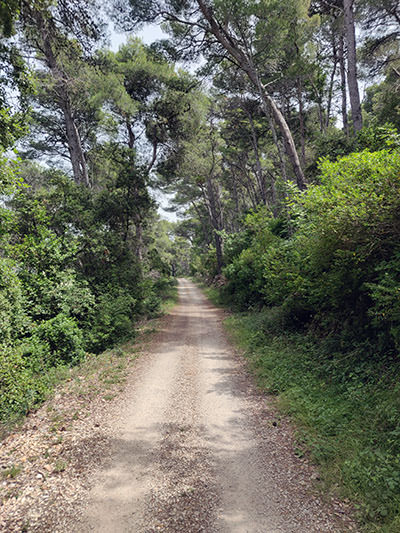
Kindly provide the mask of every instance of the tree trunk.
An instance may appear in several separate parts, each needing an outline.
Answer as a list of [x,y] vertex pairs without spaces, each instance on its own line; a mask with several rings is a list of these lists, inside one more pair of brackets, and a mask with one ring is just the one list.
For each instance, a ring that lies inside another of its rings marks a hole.
[[128,120],[126,120],[126,125],[128,136],[128,147],[133,150],[134,149],[135,141],[135,136],[131,122]]
[[304,113],[303,104],[302,85],[301,78],[298,78],[297,85],[297,92],[299,107],[299,121],[300,131],[301,153],[301,162],[304,168],[306,163],[305,156],[305,132]]
[[61,105],[63,112],[66,130],[68,146],[73,172],[75,182],[89,186],[90,184],[88,173],[87,164],[84,154],[79,133],[74,120],[68,96],[69,95],[65,94]]
[[49,68],[57,84],[60,107],[63,113],[66,131],[67,143],[70,156],[74,179],[74,182],[88,186],[90,185],[87,164],[83,149],[80,135],[73,116],[73,112],[67,88],[67,80],[65,75],[58,63],[52,47],[51,29],[45,21],[40,13],[36,12],[33,15],[37,23],[43,43],[43,51]]
[[47,63],[55,80],[58,87],[59,103],[61,109],[63,113],[68,147],[75,182],[81,184],[88,186],[90,185],[88,174],[87,165],[82,146],[80,135],[74,120],[64,74],[58,64],[53,51],[50,34],[50,31],[43,20],[41,16],[35,20],[37,20],[43,42],[43,48]]
[[333,91],[334,83],[337,69],[338,57],[337,51],[336,40],[334,31],[332,31],[332,45],[333,61],[333,65],[330,77],[328,93],[326,120],[325,126],[328,127],[330,123],[330,119],[332,103]]
[[344,48],[344,40],[343,35],[339,35],[338,52],[338,56],[340,72],[341,84],[341,109],[343,126],[343,130],[348,138],[349,135],[348,119],[347,110],[347,88],[345,67]]
[[253,150],[255,157],[255,172],[257,179],[258,187],[261,200],[264,205],[268,205],[267,193],[266,188],[265,177],[263,172],[259,153],[258,144],[258,140],[256,131],[253,119],[250,112],[243,106],[248,118],[251,130],[251,139]]
[[207,205],[209,212],[211,224],[214,230],[214,240],[216,249],[217,269],[217,273],[221,275],[223,264],[223,246],[222,239],[219,233],[223,228],[222,208],[219,197],[214,189],[213,180],[210,175],[207,179]]
[[362,129],[362,117],[360,100],[357,76],[356,42],[353,6],[354,0],[343,0],[345,29],[347,48],[347,72],[350,102],[352,114],[353,128],[355,133]]
[[[286,167],[286,163],[281,143],[278,137],[274,123],[270,112],[268,111],[267,117],[269,125],[271,130],[273,141],[276,147],[278,155],[281,171],[282,178],[284,182],[288,181]],[[275,181],[272,186],[275,187]],[[264,113],[265,115],[265,110]]]
[[[288,125],[283,115],[272,98],[267,94],[260,81],[258,81],[259,87],[259,92],[264,113],[268,116],[269,112],[268,106],[269,107],[273,117],[280,130],[284,142],[285,150],[291,162],[297,184],[300,190],[304,190],[306,187],[306,181],[292,135]],[[255,75],[258,79],[258,75],[254,72]]]
[[298,186],[301,190],[306,188],[306,182],[292,135],[289,127],[284,117],[272,97],[268,94],[259,77],[256,69],[252,63],[252,59],[246,55],[235,43],[235,39],[226,31],[222,25],[217,22],[213,15],[211,10],[204,0],[197,0],[200,9],[209,26],[209,30],[232,57],[247,75],[258,91],[261,99],[263,111],[268,115],[270,109],[273,117],[279,128],[284,141],[285,150],[291,162]]

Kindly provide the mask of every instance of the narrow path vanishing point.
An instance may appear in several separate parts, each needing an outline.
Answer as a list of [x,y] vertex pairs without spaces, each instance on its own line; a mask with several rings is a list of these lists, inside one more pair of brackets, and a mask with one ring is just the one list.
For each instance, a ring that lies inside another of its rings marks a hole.
[[294,456],[292,430],[285,421],[279,421],[274,410],[263,396],[256,391],[240,357],[236,356],[226,339],[221,324],[223,313],[210,304],[195,285],[186,280],[179,280],[179,301],[153,350],[139,362],[133,383],[120,407],[120,417],[116,420],[110,460],[98,472],[82,516],[73,530],[81,532],[93,531],[107,533],[164,531],[168,532],[291,533],[355,531],[355,527],[342,511],[339,503],[323,502],[312,488],[316,473],[306,460]]

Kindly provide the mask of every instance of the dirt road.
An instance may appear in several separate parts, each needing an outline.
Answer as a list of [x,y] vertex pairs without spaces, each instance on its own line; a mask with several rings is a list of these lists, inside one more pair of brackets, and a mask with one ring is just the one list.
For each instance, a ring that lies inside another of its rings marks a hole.
[[340,503],[322,502],[313,487],[317,475],[306,461],[295,456],[291,427],[281,420],[265,398],[256,391],[240,357],[235,354],[225,337],[221,324],[223,313],[214,307],[190,281],[180,279],[179,290],[180,300],[151,352],[138,363],[133,383],[119,409],[118,419],[114,423],[110,459],[97,475],[87,505],[75,530],[113,533],[126,532],[170,532],[291,533],[352,531],[352,526],[341,513]]

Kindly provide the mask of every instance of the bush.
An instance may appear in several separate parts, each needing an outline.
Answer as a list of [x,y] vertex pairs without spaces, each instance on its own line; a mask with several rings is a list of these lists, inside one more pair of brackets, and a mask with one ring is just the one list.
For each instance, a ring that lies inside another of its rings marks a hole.
[[47,391],[47,387],[43,375],[35,375],[27,365],[26,360],[22,354],[22,350],[8,344],[0,344],[0,420],[5,420],[12,414],[27,413],[33,406],[33,405],[44,398]]
[[227,282],[222,291],[222,296],[235,305],[242,309],[246,308],[259,304],[261,300],[261,293],[263,286],[263,279],[262,275],[263,269],[263,256],[257,250],[251,247],[242,251],[238,257],[233,260],[231,264],[226,266],[223,271],[226,278]]
[[112,289],[111,286],[109,292],[105,292],[100,295],[93,313],[92,321],[86,331],[88,350],[97,353],[109,347],[118,340],[123,340],[133,336],[134,332],[133,323],[135,316],[137,300],[123,289]]
[[22,291],[21,283],[16,273],[14,264],[8,260],[0,257],[0,342],[11,342],[19,335],[23,334],[29,323],[29,320],[24,308],[26,302],[23,296]]
[[400,345],[400,221],[400,153],[389,149],[376,152],[365,151],[351,154],[334,162],[326,160],[320,163],[320,185],[311,185],[303,194],[293,189],[288,207],[291,218],[291,233],[283,221],[273,220],[265,208],[251,213],[245,218],[245,229],[240,233],[226,237],[224,274],[227,282],[222,291],[222,297],[243,309],[256,306],[281,307],[282,320],[293,329],[311,326],[342,340],[368,338],[380,350],[397,350]]
[[376,281],[366,284],[366,289],[369,293],[373,304],[368,308],[368,313],[377,332],[382,338],[382,334],[390,335],[394,343],[396,350],[400,351],[400,252],[397,252],[391,261],[380,263],[376,269]]
[[370,150],[371,152],[386,149],[393,149],[400,150],[400,135],[396,129],[391,124],[386,124],[382,126],[376,126],[365,127],[358,133],[357,142],[360,148]]
[[325,160],[321,166],[321,186],[312,186],[295,200],[295,204],[305,211],[296,238],[300,240],[299,251],[302,257],[303,276],[307,278],[306,299],[321,322],[332,327],[342,327],[345,322],[356,332],[361,332],[369,323],[368,310],[371,306],[371,291],[368,284],[377,282],[377,270],[392,261],[399,249],[400,225],[398,215],[400,207],[400,153],[385,150],[373,153],[366,151],[345,157],[334,163]]
[[56,366],[62,364],[75,364],[84,357],[84,343],[82,330],[78,326],[75,320],[61,313],[52,318],[44,321],[34,328],[31,338],[25,340],[24,347],[25,345],[24,357],[30,358],[33,365],[40,364],[40,357],[45,359],[42,361],[43,367],[47,367]]
[[262,294],[264,285],[263,272],[263,264],[266,250],[275,246],[280,239],[272,231],[277,227],[264,207],[249,213],[245,219],[245,231],[226,238],[224,257],[227,266],[223,269],[223,273],[226,278],[227,282],[222,291],[222,297],[242,309],[247,307],[260,305],[264,302]]

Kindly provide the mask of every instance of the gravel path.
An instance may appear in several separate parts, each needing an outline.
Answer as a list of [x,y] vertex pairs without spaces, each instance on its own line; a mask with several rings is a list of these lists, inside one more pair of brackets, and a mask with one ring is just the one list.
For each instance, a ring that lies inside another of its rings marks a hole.
[[288,423],[280,418],[264,396],[256,390],[240,356],[236,355],[226,339],[221,324],[223,312],[213,306],[190,281],[179,280],[179,304],[173,311],[149,353],[138,361],[132,380],[114,412],[115,416],[108,428],[109,459],[104,462],[93,480],[87,502],[69,531],[109,533],[130,532],[147,533],[161,531],[169,532],[292,533],[357,531],[341,502],[321,498],[314,488],[317,473],[304,458],[297,457],[294,452],[293,431]]

